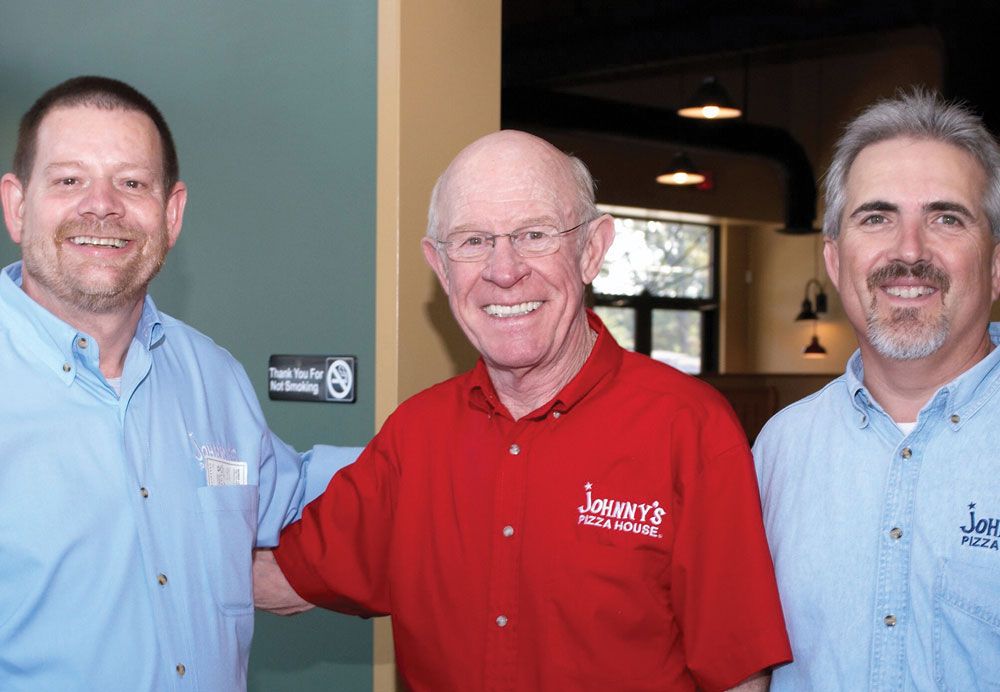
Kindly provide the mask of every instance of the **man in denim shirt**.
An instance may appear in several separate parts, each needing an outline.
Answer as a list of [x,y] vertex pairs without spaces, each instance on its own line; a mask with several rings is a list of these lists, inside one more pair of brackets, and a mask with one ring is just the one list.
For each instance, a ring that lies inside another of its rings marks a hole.
[[825,262],[860,344],[842,377],[775,416],[759,435],[754,449],[768,535],[795,661],[773,672],[772,690],[951,690],[963,692],[1000,689],[1000,467],[996,447],[1000,431],[1000,324],[989,325],[990,307],[1000,291],[1000,150],[977,116],[932,94],[917,90],[874,104],[851,123],[838,143],[826,181]]

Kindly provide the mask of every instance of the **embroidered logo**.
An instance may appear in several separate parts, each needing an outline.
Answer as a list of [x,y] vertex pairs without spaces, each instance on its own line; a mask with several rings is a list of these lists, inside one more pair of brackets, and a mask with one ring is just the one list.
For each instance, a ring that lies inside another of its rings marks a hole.
[[585,504],[578,507],[578,525],[598,526],[605,529],[661,538],[660,527],[666,510],[661,507],[658,499],[649,504],[605,498],[593,498],[593,484],[589,482],[584,485],[585,493]]
[[968,524],[959,527],[963,534],[961,538],[961,544],[968,547],[975,547],[997,551],[1000,551],[1000,517],[976,517],[976,502],[970,502],[968,506],[970,516]]
[[236,449],[225,445],[213,444],[199,444],[192,432],[188,432],[188,436],[195,450],[194,457],[197,461],[202,462],[202,467],[205,459],[210,457],[215,459],[237,461],[238,457]]

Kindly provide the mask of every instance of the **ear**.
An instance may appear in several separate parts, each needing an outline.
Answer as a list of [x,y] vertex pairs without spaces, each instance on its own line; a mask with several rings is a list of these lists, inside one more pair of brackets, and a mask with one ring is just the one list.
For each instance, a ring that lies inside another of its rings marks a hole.
[[182,224],[184,211],[186,206],[187,193],[185,185],[181,182],[177,182],[173,187],[168,196],[166,201],[165,214],[165,220],[168,237],[168,247],[172,248],[178,239]]
[[426,260],[435,273],[446,295],[450,295],[449,291],[448,272],[447,263],[440,253],[434,240],[428,237],[424,237],[421,242],[422,249]]
[[992,300],[995,301],[1000,297],[1000,242],[994,244],[992,262]]
[[14,243],[21,244],[24,215],[24,204],[25,190],[20,180],[12,173],[7,173],[0,178],[0,200],[3,206],[4,218],[9,234]]
[[614,240],[615,234],[614,219],[607,213],[588,223],[587,236],[580,256],[580,268],[584,284],[590,284],[597,276],[603,263],[606,254]]
[[827,274],[831,282],[838,291],[840,291],[839,284],[839,250],[837,241],[825,236],[823,253]]

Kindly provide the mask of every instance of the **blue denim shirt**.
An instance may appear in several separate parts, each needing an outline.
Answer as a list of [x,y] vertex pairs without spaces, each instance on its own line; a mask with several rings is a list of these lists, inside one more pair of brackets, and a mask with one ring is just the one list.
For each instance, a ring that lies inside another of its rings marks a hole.
[[[919,412],[915,430],[905,436],[864,387],[860,352],[853,355],[844,374],[815,394],[785,408],[764,427],[754,446],[765,523],[795,661],[774,671],[771,692],[841,690],[848,691],[945,690],[971,692],[1000,689],[1000,388],[1000,348],[938,391]],[[1000,325],[992,324],[989,332],[994,343],[1000,342]]]
[[0,690],[6,692],[183,691],[245,691],[247,662],[253,627],[251,552],[254,545],[274,546],[281,528],[297,515],[304,500],[307,467],[315,489],[328,480],[334,468],[356,457],[357,449],[319,448],[302,457],[270,433],[244,370],[228,353],[191,328],[161,313],[147,297],[124,367],[119,397],[101,374],[97,342],[41,308],[20,289],[21,269],[19,262],[0,272],[0,561]]

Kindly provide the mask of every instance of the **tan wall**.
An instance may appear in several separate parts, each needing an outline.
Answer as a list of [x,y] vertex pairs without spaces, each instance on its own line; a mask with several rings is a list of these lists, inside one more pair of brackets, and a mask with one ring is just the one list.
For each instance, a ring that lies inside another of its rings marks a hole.
[[[378,77],[378,138],[377,205],[376,426],[380,425],[397,404],[408,396],[459,371],[473,362],[475,354],[451,319],[446,301],[420,251],[420,238],[424,235],[428,199],[434,183],[453,156],[473,139],[499,128],[501,0],[379,0]],[[390,628],[387,617],[376,621],[374,691],[388,692],[396,688]]]
[[[857,346],[854,332],[844,316],[838,296],[826,276],[822,256],[822,239],[821,235],[785,236],[765,227],[748,230],[748,262],[752,278],[748,288],[752,305],[749,322],[746,370],[732,372],[773,373],[837,373],[843,371],[846,361]],[[828,312],[816,322],[794,320],[800,310],[807,281],[813,276],[824,284],[828,299]],[[814,327],[821,343],[828,353],[827,359],[804,359],[801,351],[811,340]]]

